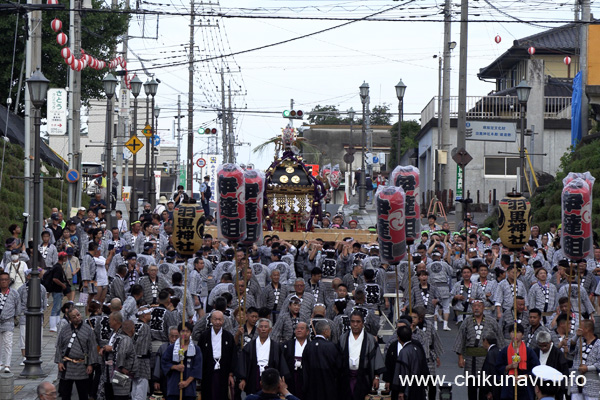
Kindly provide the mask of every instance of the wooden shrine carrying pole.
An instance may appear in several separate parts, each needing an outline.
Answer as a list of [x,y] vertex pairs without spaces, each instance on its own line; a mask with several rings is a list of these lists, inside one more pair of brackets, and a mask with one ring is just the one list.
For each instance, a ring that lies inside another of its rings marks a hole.
[[[183,301],[182,322],[182,326],[185,327],[186,320],[187,288],[187,270],[188,272],[187,261],[184,265],[184,284]],[[184,378],[184,373],[183,369],[180,373],[180,382],[183,382]],[[184,389],[180,388],[179,395],[180,400],[183,400],[183,390]],[[184,357],[180,354],[180,360],[182,366],[184,363]],[[188,345],[188,349],[191,342],[191,337]]]
[[399,263],[395,265],[395,287],[396,301],[395,305],[396,311],[396,320],[400,317],[399,298],[399,286],[398,275],[400,263]]

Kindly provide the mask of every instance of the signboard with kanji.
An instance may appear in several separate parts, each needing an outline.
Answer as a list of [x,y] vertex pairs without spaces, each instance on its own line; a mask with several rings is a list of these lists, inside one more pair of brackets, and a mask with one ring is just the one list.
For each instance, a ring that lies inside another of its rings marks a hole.
[[49,89],[47,92],[47,110],[48,132],[49,135],[65,135],[67,132],[67,91],[64,89]]
[[176,250],[180,255],[187,256],[191,256],[201,249],[203,242],[205,217],[203,209],[199,203],[191,204],[181,203],[175,208],[174,215],[172,241]]

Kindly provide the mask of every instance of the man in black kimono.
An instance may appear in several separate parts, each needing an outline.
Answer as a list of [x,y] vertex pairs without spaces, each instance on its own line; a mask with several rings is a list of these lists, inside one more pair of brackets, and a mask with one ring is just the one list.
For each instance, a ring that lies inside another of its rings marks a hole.
[[[544,365],[552,367],[564,375],[569,375],[569,366],[564,354],[559,348],[553,344],[551,334],[547,332],[537,332],[537,347],[534,351],[540,362],[540,365]],[[563,399],[563,396],[568,393],[564,384],[562,382],[555,397],[557,399]]]
[[203,379],[202,390],[202,399],[207,400],[219,400],[228,398],[228,390],[233,390],[234,384],[234,371],[237,352],[233,336],[231,333],[223,329],[225,318],[222,312],[217,310],[213,310],[210,317],[211,323],[211,328],[203,332],[198,343],[203,355],[202,375]]
[[[396,340],[392,340],[385,351],[385,357],[384,361],[386,370],[383,374],[382,378],[385,383],[385,390],[388,391],[392,388],[391,395],[391,399],[395,400],[398,399],[398,391],[391,387],[394,378],[394,374],[398,356],[403,346],[398,336],[398,329],[396,332]],[[411,327],[411,321],[403,318],[399,320],[396,325],[397,329],[403,326]],[[408,315],[406,318],[410,318]]]
[[[498,344],[496,335],[490,334],[483,338],[482,344],[484,349],[486,349],[487,353],[482,366],[482,373],[487,376],[491,376],[490,381],[496,374],[496,363],[498,355],[500,351]],[[487,399],[491,395],[493,399],[500,399],[500,395],[501,387],[497,385],[492,384],[490,385],[483,385],[479,392],[480,399]]]
[[342,374],[346,369],[345,360],[338,346],[330,341],[332,328],[327,321],[318,321],[314,327],[316,335],[314,340],[310,341],[305,347],[302,358],[303,380],[304,390],[303,388],[304,399],[317,400],[338,400],[343,392],[341,387],[342,381]]
[[397,330],[398,337],[402,347],[399,353],[393,378],[392,389],[399,394],[397,398],[399,400],[426,399],[427,386],[423,385],[408,385],[408,381],[400,381],[401,376],[407,379],[413,376],[421,376],[425,377],[429,375],[429,371],[425,354],[421,344],[415,341],[411,341],[412,337],[411,327],[403,326]]
[[260,388],[260,377],[266,368],[274,368],[278,370],[282,376],[287,376],[289,372],[279,343],[269,338],[272,328],[272,323],[269,319],[261,318],[257,323],[258,338],[250,342],[243,349],[240,358],[238,368],[239,388],[247,394],[257,393]]
[[304,399],[303,390],[303,353],[308,341],[309,331],[308,324],[302,321],[296,325],[294,333],[295,338],[289,340],[283,343],[283,351],[284,355],[290,375],[285,378],[291,392],[295,393],[299,398]]
[[350,318],[351,330],[342,335],[340,339],[340,345],[346,367],[344,370],[349,381],[345,388],[347,398],[355,400],[363,400],[372,389],[379,387],[379,375],[385,371],[384,360],[375,336],[368,334],[365,328],[365,319],[364,314],[357,310],[352,312]]

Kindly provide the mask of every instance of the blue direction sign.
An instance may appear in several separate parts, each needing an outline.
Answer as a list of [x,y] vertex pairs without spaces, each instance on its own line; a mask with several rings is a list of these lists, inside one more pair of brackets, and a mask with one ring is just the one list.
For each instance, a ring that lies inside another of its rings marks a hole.
[[379,158],[377,156],[373,156],[373,163],[379,163]]
[[160,137],[157,135],[153,135],[151,139],[152,141],[152,145],[155,146],[159,146],[159,145],[161,141]]
[[77,170],[71,169],[69,169],[66,174],[66,178],[69,183],[77,183],[80,178],[80,174]]

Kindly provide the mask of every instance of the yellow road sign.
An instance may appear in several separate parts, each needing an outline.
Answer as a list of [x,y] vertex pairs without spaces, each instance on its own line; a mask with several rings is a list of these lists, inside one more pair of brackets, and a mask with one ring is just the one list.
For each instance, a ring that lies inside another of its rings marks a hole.
[[153,136],[153,134],[152,129],[150,125],[146,125],[144,129],[141,131],[145,137],[149,138]]
[[127,142],[125,145],[131,152],[132,154],[136,154],[143,146],[143,143],[136,137],[138,136],[132,136]]

